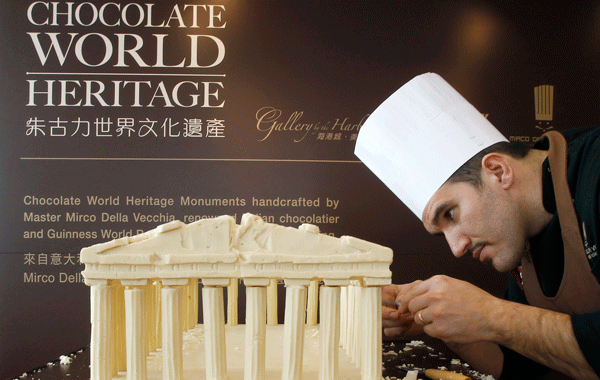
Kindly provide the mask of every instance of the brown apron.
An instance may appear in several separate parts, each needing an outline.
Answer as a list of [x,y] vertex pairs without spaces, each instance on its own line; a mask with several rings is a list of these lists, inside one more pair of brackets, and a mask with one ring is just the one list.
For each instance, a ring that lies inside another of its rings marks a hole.
[[[600,285],[591,270],[584,247],[577,218],[567,180],[567,144],[563,136],[554,130],[543,135],[549,139],[548,159],[552,173],[552,179],[564,248],[564,273],[558,292],[554,297],[546,297],[542,292],[533,263],[529,257],[525,257],[522,261],[522,270],[523,288],[527,299],[530,305],[542,308],[561,312],[572,315],[600,311]],[[538,257],[543,257],[543,253]]]

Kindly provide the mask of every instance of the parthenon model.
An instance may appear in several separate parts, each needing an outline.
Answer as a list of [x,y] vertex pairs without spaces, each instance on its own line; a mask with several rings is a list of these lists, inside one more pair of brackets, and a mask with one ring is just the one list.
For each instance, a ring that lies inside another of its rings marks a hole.
[[237,297],[239,280],[246,286],[246,302],[243,380],[265,380],[265,348],[269,343],[265,338],[266,324],[277,324],[276,285],[281,279],[286,286],[281,375],[283,380],[302,379],[305,325],[316,324],[319,306],[319,379],[338,379],[340,345],[356,365],[362,380],[378,380],[382,379],[381,287],[391,282],[390,266],[393,254],[389,248],[347,236],[339,238],[321,234],[317,226],[304,224],[297,229],[266,223],[258,216],[244,213],[240,225],[230,215],[189,223],[174,221],[142,234],[123,238],[85,248],[81,252],[85,281],[91,288],[91,380],[109,380],[126,372],[126,380],[146,380],[148,376],[148,359],[152,352],[159,351],[162,356],[162,380],[184,380],[183,331],[195,328],[198,321],[198,279],[202,284],[202,305],[206,380],[228,380],[226,332],[224,293],[222,288],[227,288],[227,325],[237,325]]

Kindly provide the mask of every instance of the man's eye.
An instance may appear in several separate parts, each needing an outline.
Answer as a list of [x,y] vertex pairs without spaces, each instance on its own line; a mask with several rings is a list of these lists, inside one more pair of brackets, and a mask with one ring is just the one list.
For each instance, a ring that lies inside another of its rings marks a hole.
[[451,210],[446,211],[445,216],[446,219],[453,220],[454,218],[454,209],[449,209]]

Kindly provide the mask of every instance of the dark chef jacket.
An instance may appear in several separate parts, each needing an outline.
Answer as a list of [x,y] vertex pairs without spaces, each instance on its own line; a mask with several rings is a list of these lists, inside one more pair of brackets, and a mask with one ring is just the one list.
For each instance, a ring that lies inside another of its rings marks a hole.
[[[584,246],[593,275],[600,283],[600,258],[598,250],[598,241],[600,237],[600,127],[590,127],[570,130],[562,132],[568,144],[568,161],[567,174],[570,189],[578,219]],[[551,297],[556,294],[562,279],[564,263],[563,244],[557,216],[556,204],[551,176],[548,169],[548,160],[543,163],[542,181],[544,206],[547,211],[554,214],[554,218],[539,235],[530,240],[531,254],[542,291],[546,296]],[[600,375],[600,311],[571,316],[575,336],[583,353],[591,367]],[[528,379],[543,378],[548,369],[502,346],[505,358],[501,379]],[[506,294],[507,299],[528,305],[527,299],[515,280],[511,276]],[[547,142],[539,141],[534,148],[547,150]]]

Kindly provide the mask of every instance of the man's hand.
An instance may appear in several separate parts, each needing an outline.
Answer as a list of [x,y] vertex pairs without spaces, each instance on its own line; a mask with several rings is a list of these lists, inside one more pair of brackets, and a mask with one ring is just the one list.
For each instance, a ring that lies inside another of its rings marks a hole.
[[[450,278],[439,276],[426,281],[417,281],[413,283],[404,285],[392,285],[384,287],[382,293],[382,299],[386,301],[401,301],[400,310],[392,307],[383,306],[382,311],[384,332],[387,336],[405,338],[411,338],[423,333],[425,328],[431,329],[430,324],[426,325],[419,321],[415,322],[413,312],[418,313],[422,304],[410,304],[414,297],[419,296],[426,298],[426,289],[434,290],[441,286],[446,287],[443,283],[458,281]],[[450,344],[446,341],[449,347],[464,360],[480,371],[499,377],[502,369],[503,355],[497,344],[489,342],[479,342],[472,344],[462,344],[454,343]],[[456,291],[465,284],[460,282],[453,286],[447,286]],[[441,303],[441,292],[431,299],[431,306],[436,298]],[[461,298],[459,293],[450,299],[451,300]],[[426,313],[422,318],[429,318]],[[470,288],[473,285],[467,284]]]
[[[571,319],[569,315],[500,299],[469,283],[438,274],[426,280],[403,285],[395,285],[393,289],[386,291],[386,297],[395,294],[395,301],[401,301],[397,311],[388,312],[388,321],[407,313],[412,314],[414,323],[421,326],[428,335],[439,339],[460,350],[471,365],[480,362],[476,367],[485,368],[491,373],[497,374],[501,367],[501,362],[486,363],[476,358],[481,356],[478,352],[484,343],[486,352],[499,352],[497,345],[505,346],[551,368],[578,379],[600,379],[594,372],[581,351],[574,335]],[[401,323],[397,320],[395,328],[402,327]]]
[[489,323],[497,311],[499,299],[477,287],[467,282],[444,276],[438,275],[424,281],[417,281],[404,285],[397,285],[396,292],[396,299],[402,303],[398,309],[399,314],[409,313],[413,315],[415,323],[423,327],[424,332],[431,336],[450,343],[472,343],[480,341],[496,341]]
[[[391,337],[397,337],[403,339],[408,339],[413,338],[423,333],[423,327],[414,323],[413,316],[410,312],[398,313],[398,311],[395,307],[383,306],[382,309],[383,326],[385,335]],[[382,300],[396,302],[401,286],[399,285],[390,285],[383,288],[382,295]]]

